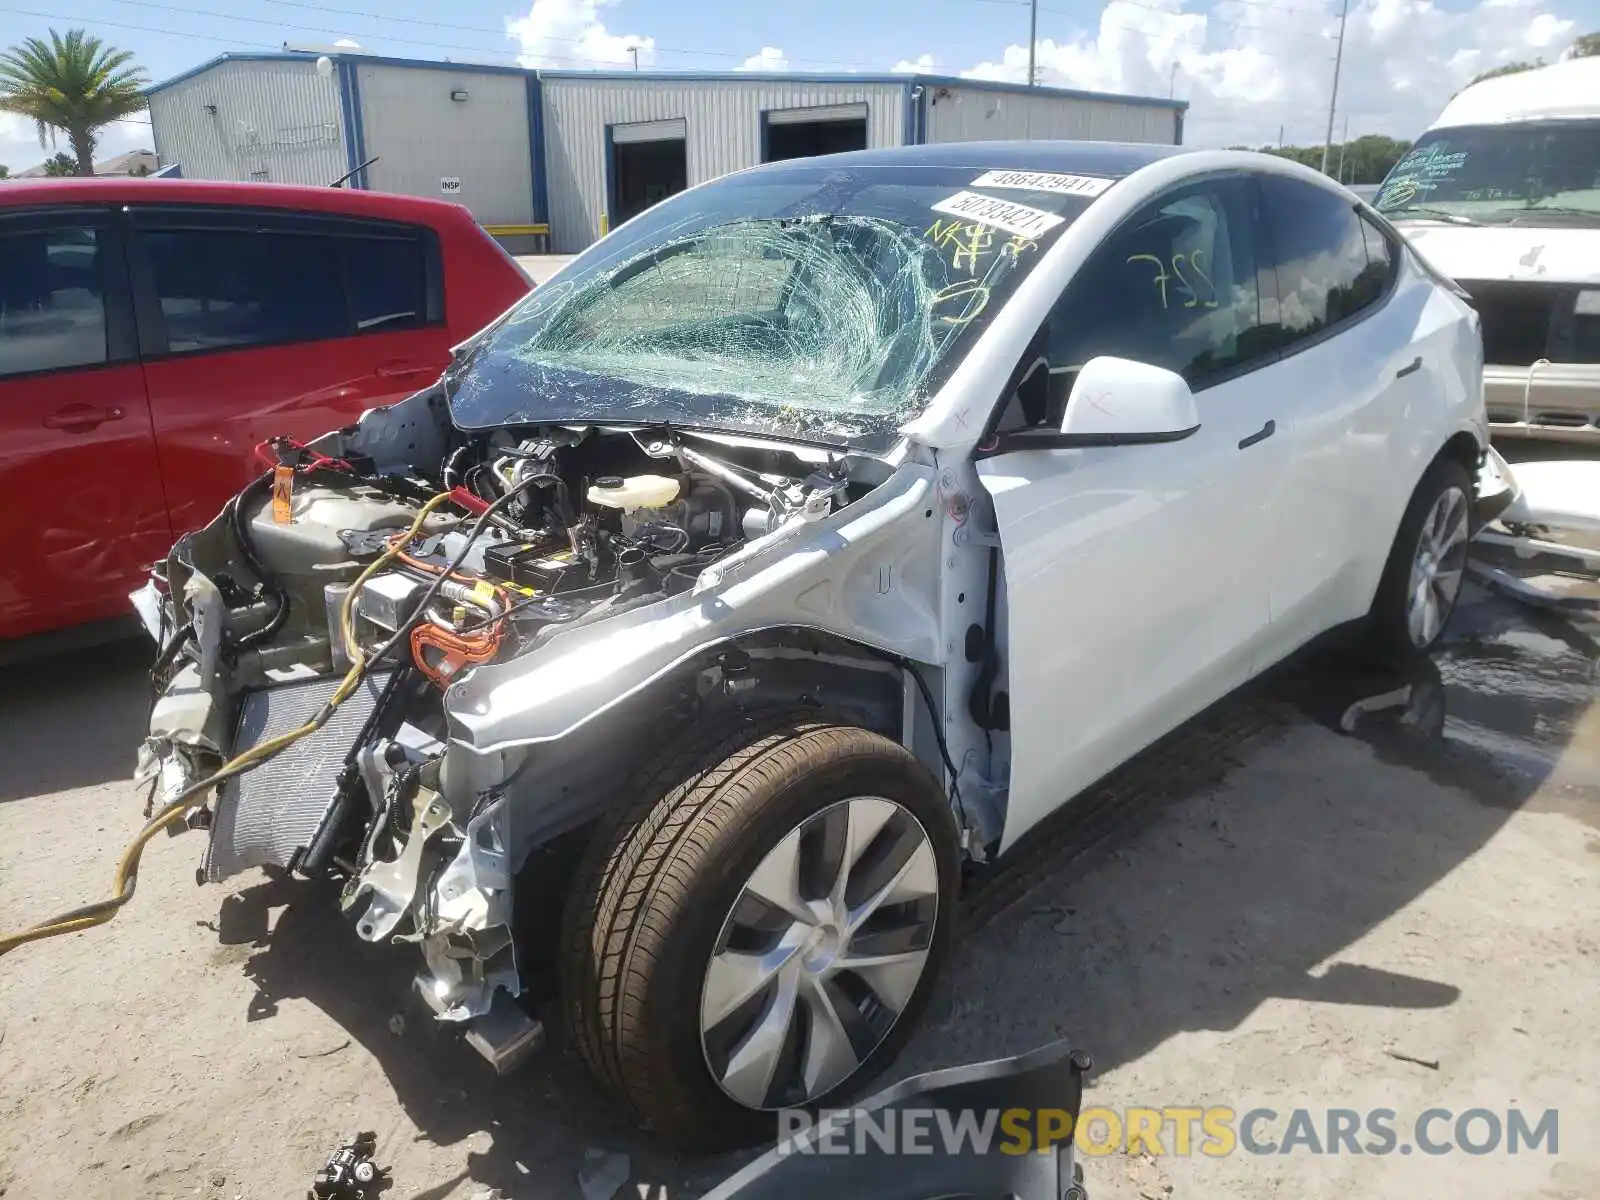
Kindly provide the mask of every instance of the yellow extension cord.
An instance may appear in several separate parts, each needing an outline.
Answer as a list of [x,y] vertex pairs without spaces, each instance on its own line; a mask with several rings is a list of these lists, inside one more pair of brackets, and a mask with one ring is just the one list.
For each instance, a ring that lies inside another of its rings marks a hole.
[[125,849],[116,869],[112,895],[100,904],[85,906],[96,911],[81,914],[77,909],[0,938],[0,957],[26,943],[83,930],[109,922],[134,895],[139,862],[145,847],[154,836],[181,818],[200,796],[219,783],[269,759],[322,726],[336,708],[352,695],[367,669],[367,657],[354,637],[353,614],[355,598],[368,579],[390,562],[417,535],[427,517],[450,498],[450,492],[437,494],[423,505],[409,529],[364,570],[345,595],[340,610],[340,634],[353,665],[323,709],[307,723],[261,743],[231,759],[209,777],[191,785],[152,818]]

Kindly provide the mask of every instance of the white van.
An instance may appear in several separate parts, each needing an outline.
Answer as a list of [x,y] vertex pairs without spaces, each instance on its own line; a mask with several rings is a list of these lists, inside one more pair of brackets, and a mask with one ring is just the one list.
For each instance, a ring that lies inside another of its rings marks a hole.
[[1590,57],[1484,81],[1460,92],[1385,179],[1374,206],[1399,225],[1425,259],[1468,291],[1481,315],[1486,365],[1484,375],[1487,406],[1495,436],[1600,444],[1600,58]]

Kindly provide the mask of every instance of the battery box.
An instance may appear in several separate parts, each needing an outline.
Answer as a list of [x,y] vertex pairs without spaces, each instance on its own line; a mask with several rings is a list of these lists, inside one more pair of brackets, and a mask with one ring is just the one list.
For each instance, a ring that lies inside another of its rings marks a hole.
[[562,577],[580,564],[566,543],[552,540],[541,542],[505,542],[489,546],[484,553],[484,570],[490,577],[543,592],[553,591]]

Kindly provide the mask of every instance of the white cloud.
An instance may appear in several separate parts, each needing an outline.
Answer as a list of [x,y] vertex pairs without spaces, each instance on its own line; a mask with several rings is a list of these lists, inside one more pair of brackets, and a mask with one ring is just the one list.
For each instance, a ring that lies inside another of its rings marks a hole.
[[[16,114],[0,113],[0,164],[6,165],[13,176],[41,163],[58,152],[70,150],[65,134],[57,132],[55,146],[41,149],[33,122]],[[131,149],[149,147],[153,144],[149,126],[130,121],[114,123],[100,130],[95,157],[98,161]]]
[[891,68],[892,73],[936,73],[937,66],[933,55],[924,53],[913,60],[909,59],[902,59]]
[[536,67],[602,68],[609,66],[633,66],[635,59],[630,50],[636,48],[638,66],[653,65],[656,55],[655,38],[632,34],[612,34],[601,20],[601,9],[615,6],[617,0],[534,0],[527,16],[506,19],[507,36],[520,44],[519,59],[523,66]]
[[[1036,52],[1039,83],[1158,96],[1174,95],[1191,102],[1184,141],[1198,145],[1275,143],[1281,123],[1287,143],[1320,143],[1324,133],[1338,22],[1338,0],[1297,0],[1294,10],[1234,0],[1221,0],[1207,13],[1184,11],[1183,0],[1112,0],[1102,9],[1097,29],[1039,41]],[[1426,126],[1453,93],[1483,69],[1515,59],[1554,61],[1583,28],[1554,12],[1548,0],[1484,0],[1468,11],[1446,11],[1429,0],[1354,0],[1348,19],[1335,139],[1348,115],[1350,136],[1376,132],[1412,138]],[[1021,81],[1027,76],[1027,48],[1013,43],[996,58],[961,72],[969,77]]]
[[738,70],[747,71],[780,72],[787,71],[791,65],[783,49],[767,46],[763,46],[759,53],[746,58]]

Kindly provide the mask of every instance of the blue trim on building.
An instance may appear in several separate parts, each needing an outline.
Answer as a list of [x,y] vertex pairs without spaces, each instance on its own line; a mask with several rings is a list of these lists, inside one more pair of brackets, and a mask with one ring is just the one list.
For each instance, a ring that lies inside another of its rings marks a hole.
[[1026,84],[929,74],[853,74],[686,71],[635,71],[540,70],[540,78],[566,80],[685,82],[798,82],[831,84],[884,85],[889,84],[955,87],[1020,95],[1035,94],[1181,110],[1187,109],[1189,101],[1037,85],[1031,89]]
[[759,112],[759,162],[764,164],[770,161],[770,131],[769,110],[764,109]]
[[[954,87],[1014,94],[1035,93],[1059,97],[1112,102],[1185,111],[1189,101],[1039,85],[1031,90],[1024,84],[932,74],[858,74],[697,71],[644,71],[534,70],[522,67],[437,61],[362,54],[328,55],[336,61],[358,61],[382,65],[472,73],[519,74],[544,79],[616,81],[772,83],[789,81],[830,84],[930,86]],[[315,61],[317,54],[303,51],[275,52],[226,52],[200,65],[146,89],[148,96],[228,61]]]
[[[405,58],[358,53],[343,55],[330,55],[330,57],[347,61],[379,65],[475,74],[528,75],[537,74],[532,69],[514,66]],[[300,57],[299,53],[295,52],[293,57]]]
[[347,183],[352,189],[361,187],[358,168],[362,160],[360,153],[359,121],[354,104],[353,74],[346,63],[336,64],[336,71],[343,138],[346,154],[346,166],[351,175]]
[[614,190],[616,182],[614,176],[615,144],[612,123],[606,123],[604,131],[603,183],[602,194],[605,206],[602,213],[600,236],[607,236],[613,227],[612,220],[616,207]]
[[148,97],[225,63],[234,62],[314,62],[321,57],[328,57],[337,64],[356,61],[389,66],[482,74],[537,75],[532,69],[524,67],[427,60],[363,54],[321,54],[307,51],[247,52],[229,52],[218,55],[196,66],[146,88],[142,94]]
[[530,155],[532,214],[534,223],[548,223],[548,199],[544,149],[545,145],[542,86],[536,73],[529,73],[526,82]]
[[1183,145],[1183,140],[1185,111],[1179,110],[1174,113],[1175,123],[1175,134],[1174,145]]
[[[358,77],[359,62],[348,59],[343,65],[348,68],[348,74],[355,146],[355,159],[357,163],[364,164],[368,158],[364,129],[364,123]],[[365,164],[359,168],[354,184],[365,191],[371,187],[367,168]]]
[[314,63],[319,56],[313,53],[280,51],[276,52],[225,52],[168,79],[151,85],[144,90],[143,95],[149,97],[225,63],[232,62],[277,61],[302,61]]
[[902,145],[916,145],[916,126],[915,105],[916,85],[914,80],[906,80],[903,91],[903,100],[904,110],[903,114]]

